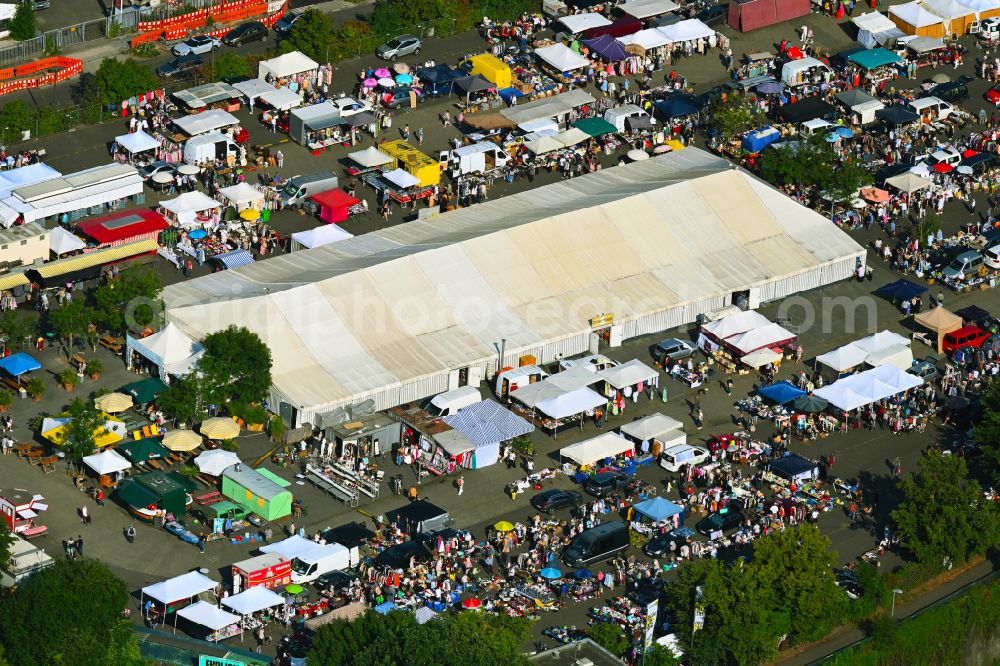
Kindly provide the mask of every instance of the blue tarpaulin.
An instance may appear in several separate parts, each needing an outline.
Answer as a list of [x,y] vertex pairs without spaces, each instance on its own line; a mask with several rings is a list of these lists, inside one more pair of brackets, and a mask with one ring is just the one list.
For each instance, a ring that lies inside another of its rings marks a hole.
[[781,139],[781,133],[777,130],[769,126],[762,128],[747,135],[742,142],[742,147],[749,152],[753,153],[757,153],[761,151],[769,145],[778,141]]
[[902,62],[902,58],[895,53],[883,48],[876,48],[869,50],[862,51],[847,56],[849,60],[868,70],[874,69],[881,66]]
[[758,394],[778,404],[783,405],[799,397],[807,394],[806,392],[794,386],[785,380],[771,385],[762,387],[758,390]]
[[905,279],[900,279],[892,283],[883,286],[876,290],[875,293],[887,299],[900,301],[909,300],[927,291],[927,288]]
[[390,612],[396,610],[396,607],[393,601],[387,601],[373,608],[378,614],[386,615]]
[[656,115],[668,120],[694,114],[699,111],[696,101],[686,96],[675,95],[666,99],[654,102],[653,105]]
[[655,497],[634,505],[635,511],[647,517],[656,522],[668,519],[677,514],[683,514],[683,508],[680,506],[662,497]]
[[29,372],[41,369],[41,364],[29,354],[23,353],[17,353],[0,360],[0,368],[12,376],[16,377]]
[[440,64],[433,67],[425,67],[417,68],[416,73],[424,87],[425,91],[432,96],[449,95],[452,91],[453,82],[458,79],[464,78],[468,75],[465,72],[455,69],[446,64]]

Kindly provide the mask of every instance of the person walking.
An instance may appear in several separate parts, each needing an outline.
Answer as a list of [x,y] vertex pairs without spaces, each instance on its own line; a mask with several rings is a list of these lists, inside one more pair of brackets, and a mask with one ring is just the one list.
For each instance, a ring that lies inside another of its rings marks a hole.
[[464,488],[464,476],[460,476],[456,481],[457,493],[460,497],[462,495]]
[[703,422],[704,416],[702,410],[699,408],[696,413],[695,418],[696,425],[698,430],[701,430],[703,426]]
[[86,505],[81,507],[80,512],[81,522],[84,524],[90,524],[90,519],[89,512]]
[[199,534],[198,541],[198,547],[200,554],[205,554],[206,540],[206,536],[203,532]]
[[75,541],[75,549],[78,556],[82,558],[84,554],[84,542],[82,536],[78,536]]
[[133,524],[126,529],[125,534],[127,540],[129,544],[134,544],[136,535],[135,525]]

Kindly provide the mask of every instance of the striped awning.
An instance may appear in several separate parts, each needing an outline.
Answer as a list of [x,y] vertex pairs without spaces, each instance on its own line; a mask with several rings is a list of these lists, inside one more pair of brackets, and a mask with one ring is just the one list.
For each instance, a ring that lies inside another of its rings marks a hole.
[[29,280],[23,272],[19,272],[0,276],[0,291],[4,291],[12,289],[19,286],[23,286],[29,284]]
[[252,264],[255,262],[251,254],[246,249],[239,249],[217,255],[213,258],[220,261],[228,269],[233,269]]
[[534,425],[492,400],[485,400],[464,408],[457,414],[444,417],[446,423],[463,434],[475,444],[477,448],[503,442],[534,431]]
[[141,254],[155,252],[158,248],[158,243],[152,239],[145,239],[140,241],[93,251],[89,253],[47,263],[33,269],[43,279],[50,278],[101,265],[110,263]]

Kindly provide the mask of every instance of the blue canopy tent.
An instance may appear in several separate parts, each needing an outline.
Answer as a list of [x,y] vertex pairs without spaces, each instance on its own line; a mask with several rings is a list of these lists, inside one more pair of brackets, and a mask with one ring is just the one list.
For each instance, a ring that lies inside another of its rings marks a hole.
[[41,364],[29,354],[21,352],[7,357],[0,360],[0,369],[13,377],[18,377],[29,372],[41,369]]
[[443,417],[446,423],[466,436],[475,446],[471,468],[476,469],[497,463],[499,457],[500,443],[534,431],[534,425],[492,400],[485,400],[463,408],[458,414]]
[[383,603],[374,607],[374,610],[380,614],[385,615],[397,609],[394,602],[390,600]]
[[589,49],[603,59],[610,62],[617,62],[626,59],[629,55],[625,50],[623,45],[614,37],[608,34],[592,39],[584,39],[583,44]]
[[439,64],[432,67],[421,67],[416,69],[416,73],[424,87],[424,91],[429,95],[433,97],[448,95],[452,92],[453,82],[458,79],[465,78],[468,74],[460,70],[453,68],[446,64]]
[[787,381],[782,381],[771,385],[762,387],[756,393],[780,405],[783,405],[799,397],[807,394],[806,392],[794,386]]
[[819,469],[818,465],[812,461],[796,454],[790,454],[773,461],[768,464],[768,470],[774,474],[791,482],[801,483],[818,477]]
[[768,146],[780,140],[782,136],[780,132],[771,126],[766,126],[749,134],[743,138],[742,147],[747,151],[751,153],[758,153]]
[[253,264],[254,260],[251,254],[245,249],[232,250],[232,251],[220,254],[214,256],[213,259],[219,261],[227,269],[232,269]]
[[660,100],[653,103],[654,111],[656,115],[666,120],[670,120],[694,114],[698,112],[699,108],[696,101],[692,96],[678,95],[674,95],[663,100]]
[[900,301],[909,300],[927,291],[927,288],[905,279],[900,279],[894,282],[884,285],[875,291],[874,293],[891,301]]
[[680,520],[683,521],[684,517],[684,511],[682,507],[662,497],[654,497],[634,505],[635,511],[655,522],[659,522],[670,519],[675,515],[680,514]]

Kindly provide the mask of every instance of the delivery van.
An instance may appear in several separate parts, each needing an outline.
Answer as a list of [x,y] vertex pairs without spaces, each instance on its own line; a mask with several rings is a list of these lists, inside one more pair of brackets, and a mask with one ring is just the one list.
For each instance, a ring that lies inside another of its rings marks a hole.
[[660,466],[671,472],[678,472],[683,465],[697,465],[703,462],[709,458],[709,453],[706,449],[685,444],[680,444],[665,449],[661,455],[660,462]]
[[439,161],[442,170],[451,172],[452,177],[477,173],[485,173],[494,169],[505,167],[510,159],[508,154],[494,142],[484,141],[473,144],[467,145],[448,151],[439,151]]
[[607,559],[625,551],[630,547],[630,541],[628,527],[623,521],[614,521],[597,526],[583,532],[574,539],[563,555],[564,562],[569,566],[578,568],[587,567]]
[[359,561],[359,551],[357,547],[349,548],[337,543],[320,545],[295,557],[292,563],[292,571],[291,578],[293,583],[300,584],[310,582],[328,573],[348,569],[357,565]]
[[942,120],[946,119],[954,113],[954,108],[951,104],[936,97],[926,97],[913,100],[908,104],[909,108],[923,118],[929,116],[935,120]]
[[459,68],[471,75],[480,74],[487,80],[495,84],[499,90],[511,87],[513,78],[511,68],[505,63],[490,53],[483,53],[472,57],[460,63]]
[[468,406],[482,401],[482,397],[478,388],[471,386],[464,386],[439,394],[431,399],[425,408],[427,412],[436,417],[441,417],[453,415]]
[[305,200],[316,194],[338,188],[338,178],[331,170],[307,175],[298,175],[288,180],[280,195],[286,206],[300,204]]
[[191,137],[185,142],[183,150],[183,158],[185,162],[194,165],[205,164],[217,160],[226,161],[229,156],[239,157],[239,148],[229,135],[216,131]]

